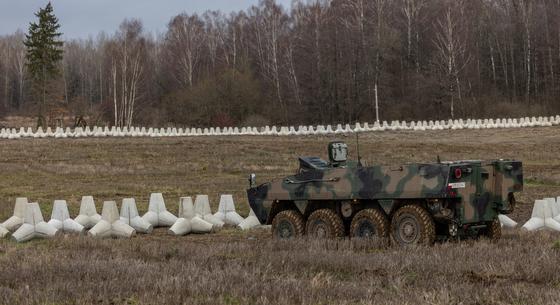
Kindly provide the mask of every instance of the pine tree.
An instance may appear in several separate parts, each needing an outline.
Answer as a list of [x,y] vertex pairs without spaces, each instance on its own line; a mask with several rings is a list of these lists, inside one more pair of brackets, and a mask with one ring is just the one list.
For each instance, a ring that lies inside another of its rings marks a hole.
[[56,78],[59,74],[59,63],[63,57],[63,41],[59,40],[62,33],[58,32],[60,26],[58,22],[58,18],[54,15],[50,1],[45,8],[41,8],[35,15],[38,19],[38,23],[32,22],[29,27],[29,32],[24,43],[27,48],[27,54],[26,54],[28,70],[33,78],[35,84],[41,88],[41,99],[40,116],[46,102],[47,88],[47,82],[52,79]]

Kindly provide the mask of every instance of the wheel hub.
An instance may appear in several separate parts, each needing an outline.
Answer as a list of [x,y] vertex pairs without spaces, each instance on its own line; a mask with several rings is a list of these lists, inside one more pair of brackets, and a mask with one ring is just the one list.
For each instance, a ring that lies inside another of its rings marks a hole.
[[418,238],[419,230],[418,225],[415,220],[411,217],[405,217],[401,222],[399,228],[399,234],[404,243],[412,243]]
[[294,233],[294,230],[291,224],[287,221],[283,221],[279,224],[278,229],[279,237],[285,239],[293,237]]
[[375,229],[373,225],[370,223],[365,221],[361,223],[358,230],[358,233],[360,237],[369,238],[374,236],[375,234]]
[[330,231],[326,223],[322,221],[317,221],[316,220],[314,233],[316,237],[321,238],[325,238],[329,237],[329,233]]

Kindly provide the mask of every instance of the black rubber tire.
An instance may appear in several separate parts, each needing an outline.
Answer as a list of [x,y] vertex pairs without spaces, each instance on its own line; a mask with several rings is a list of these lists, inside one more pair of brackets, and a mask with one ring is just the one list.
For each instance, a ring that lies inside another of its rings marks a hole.
[[353,218],[351,222],[350,229],[350,237],[355,238],[368,238],[372,239],[376,238],[383,239],[387,239],[389,232],[390,225],[388,220],[385,214],[381,211],[377,209],[364,209],[357,213]]
[[304,225],[305,223],[302,215],[298,211],[292,210],[287,210],[277,213],[272,222],[272,230],[273,238],[278,239],[288,239],[295,238],[303,236],[304,232]]
[[430,214],[421,206],[414,204],[410,204],[402,207],[396,211],[392,218],[391,225],[391,240],[395,245],[404,246],[419,244],[417,245],[432,245],[435,241],[435,224]]
[[502,234],[501,225],[501,224],[498,218],[497,218],[492,221],[493,222],[488,223],[488,225],[485,231],[484,235],[493,241],[496,241],[500,239]]
[[309,217],[306,224],[306,234],[311,237],[320,238],[337,238],[345,236],[344,224],[340,216],[334,211],[330,209],[320,209],[313,212]]

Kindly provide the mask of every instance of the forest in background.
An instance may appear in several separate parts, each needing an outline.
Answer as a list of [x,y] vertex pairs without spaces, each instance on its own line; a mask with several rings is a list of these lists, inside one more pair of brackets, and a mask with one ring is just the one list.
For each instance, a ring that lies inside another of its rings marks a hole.
[[[179,13],[169,21],[166,32],[157,35],[144,31],[141,20],[125,19],[115,33],[101,33],[95,38],[65,40],[59,76],[49,81],[47,116],[61,114],[86,117],[90,124],[177,126],[215,126],[285,124],[321,124],[359,121],[503,117],[552,114],[560,111],[560,0],[294,0],[290,10],[277,5],[274,0],[262,0],[256,7],[230,14],[214,11],[198,14]],[[30,79],[26,62],[25,34],[23,30],[0,38],[0,116],[10,114],[37,116],[40,97]]]

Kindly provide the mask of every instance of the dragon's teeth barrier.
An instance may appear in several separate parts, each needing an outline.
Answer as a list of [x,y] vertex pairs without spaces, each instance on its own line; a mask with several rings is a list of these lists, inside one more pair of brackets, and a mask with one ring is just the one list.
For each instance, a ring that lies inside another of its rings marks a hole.
[[245,127],[179,128],[173,127],[163,128],[129,127],[78,127],[74,129],[57,127],[54,132],[48,127],[45,133],[41,127],[34,131],[30,128],[19,128],[19,132],[16,128],[1,128],[0,133],[0,139],[51,138],[59,139],[72,138],[105,137],[185,137],[208,136],[298,136],[342,134],[361,132],[406,131],[437,131],[446,130],[511,128],[544,127],[560,125],[560,115],[546,117],[536,117],[484,119],[456,119],[429,121],[413,121],[409,122],[399,121],[367,123],[343,124],[330,125],[304,126],[283,126]]
[[79,214],[75,219],[76,222],[83,226],[87,229],[90,229],[98,223],[101,219],[101,215],[98,214],[96,210],[94,199],[92,196],[83,196],[81,202]]
[[523,226],[523,228],[529,231],[535,231],[539,230],[544,229],[555,231],[560,231],[560,201],[554,198],[546,198],[544,199],[535,201],[531,217]]
[[57,234],[58,230],[49,224],[44,221],[43,216],[38,203],[27,203],[25,211],[24,223],[12,234],[12,239],[18,242],[23,242],[31,240],[37,238],[48,238],[53,237]]
[[120,215],[120,220],[135,229],[137,233],[143,233],[148,234],[153,231],[153,225],[139,216],[135,200],[134,198],[125,198],[122,202],[121,210]]
[[120,220],[119,213],[117,207],[116,202],[112,201],[105,201],[103,207],[102,214],[102,218],[88,233],[89,236],[101,238],[114,237],[129,238],[135,235],[136,231],[130,226]]
[[55,228],[64,232],[71,232],[75,233],[84,234],[85,230],[84,226],[75,221],[70,218],[67,203],[65,200],[55,200],[51,216],[51,220],[47,223]]
[[[166,210],[162,193],[153,193],[150,197],[150,205],[148,213],[153,212],[157,219],[158,225],[170,227],[168,233],[177,237],[191,233],[210,233],[220,228],[226,223],[242,230],[247,230],[262,226],[252,209],[245,219],[236,213],[232,195],[221,195],[218,211],[212,215],[208,195],[197,195],[193,205],[192,197],[180,197],[179,208],[178,218]],[[26,198],[21,197],[16,200],[14,215],[0,226],[0,238],[8,236],[10,232],[4,224],[8,224],[10,229],[15,230],[11,238],[18,242],[22,242],[37,238],[46,238],[55,236],[59,232],[71,232],[84,233],[86,228],[70,218],[67,204],[65,200],[58,200],[54,202],[51,219],[47,224],[44,220],[38,203],[28,203]],[[75,220],[81,219],[88,225],[96,224],[88,231],[89,236],[101,238],[114,237],[129,238],[140,232],[148,234],[152,233],[153,225],[139,215],[134,198],[123,198],[120,214],[115,201],[104,201],[102,216],[97,214],[92,196],[83,196],[80,207],[80,214]],[[541,200],[535,200],[531,219],[524,224],[522,230],[535,231],[544,229],[560,232],[560,196],[556,198],[545,198]],[[504,228],[517,228],[517,222],[505,215],[499,215],[499,220]],[[227,217],[231,212],[238,216],[233,220]]]
[[177,217],[169,212],[166,207],[162,193],[152,193],[150,197],[148,211],[142,218],[149,223],[154,227],[169,227],[173,225],[177,221]]
[[2,227],[9,231],[13,232],[19,228],[23,224],[27,205],[28,203],[28,199],[24,197],[16,198],[13,216],[12,215],[9,219],[2,223]]

